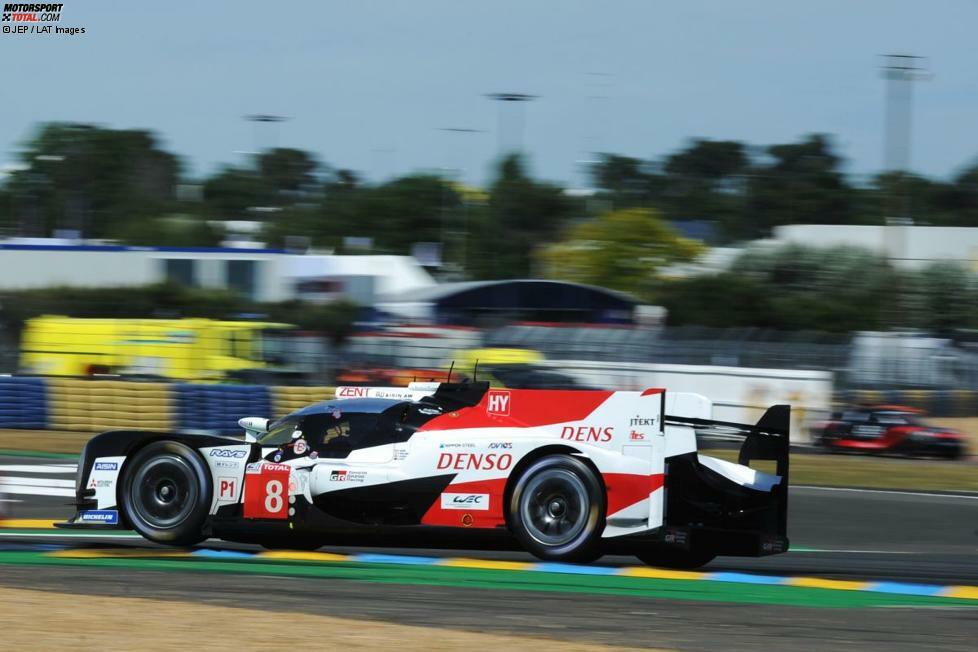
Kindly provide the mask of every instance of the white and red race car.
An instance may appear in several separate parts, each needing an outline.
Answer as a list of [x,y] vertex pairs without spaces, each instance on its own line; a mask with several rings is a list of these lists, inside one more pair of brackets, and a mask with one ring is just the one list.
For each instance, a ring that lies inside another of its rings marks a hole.
[[[772,406],[755,426],[713,421],[711,403],[701,395],[647,391],[511,390],[490,389],[487,383],[416,383],[406,388],[339,387],[334,400],[316,403],[273,422],[253,417],[241,419],[246,437],[115,430],[95,436],[86,446],[78,464],[76,514],[61,527],[131,528],[158,544],[193,545],[211,536],[273,547],[314,548],[362,535],[393,546],[413,540],[427,546],[454,545],[461,533],[467,547],[478,545],[480,533],[493,545],[504,540],[548,560],[590,561],[607,552],[630,553],[655,566],[695,567],[719,555],[758,556],[786,551],[789,406]],[[697,453],[697,430],[710,429],[744,437],[738,464]],[[776,473],[764,473],[748,466],[755,460],[776,460]]]

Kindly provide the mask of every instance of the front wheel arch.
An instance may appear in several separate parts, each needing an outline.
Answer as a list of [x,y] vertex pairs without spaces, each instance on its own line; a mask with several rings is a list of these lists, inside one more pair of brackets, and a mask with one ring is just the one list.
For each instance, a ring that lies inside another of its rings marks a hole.
[[[126,463],[120,471],[117,498],[121,521],[149,540],[162,544],[182,546],[193,545],[206,539],[205,529],[213,499],[213,479],[208,465],[198,451],[185,443],[175,440],[157,439],[135,449],[126,459]],[[159,456],[170,453],[185,462],[197,484],[195,497],[186,516],[171,528],[157,526],[143,518],[139,520],[129,513],[135,499],[131,489],[134,478],[140,467],[153,460],[154,455]]]
[[510,506],[513,488],[521,474],[537,460],[547,456],[561,454],[573,456],[589,466],[600,482],[604,496],[605,505],[607,501],[607,491],[602,474],[591,459],[581,454],[578,450],[566,445],[547,445],[533,450],[522,457],[509,473],[504,491],[503,499],[504,519],[508,528],[511,524]]
[[[601,475],[588,458],[562,451],[534,457],[518,474],[513,474],[514,482],[512,490],[508,492],[507,509],[509,516],[508,528],[525,550],[542,559],[567,562],[587,563],[598,559],[603,553],[601,537],[604,530],[607,507],[606,491]],[[551,512],[551,518],[543,517],[552,525],[560,521],[572,524],[566,538],[561,541],[559,529],[555,540],[545,541],[551,535],[548,524],[541,530],[535,516],[527,516],[524,500],[535,500],[534,496],[545,495],[547,491],[557,491],[552,497],[544,501],[554,500],[561,513]],[[563,483],[563,488],[552,487],[543,494],[534,494],[536,484],[556,481],[558,486]],[[571,517],[572,521],[564,521],[563,512],[572,513],[575,502],[579,505],[576,516]],[[578,497],[586,502],[575,501],[575,491]],[[579,508],[587,505],[586,512]],[[563,472],[564,480],[558,479]]]

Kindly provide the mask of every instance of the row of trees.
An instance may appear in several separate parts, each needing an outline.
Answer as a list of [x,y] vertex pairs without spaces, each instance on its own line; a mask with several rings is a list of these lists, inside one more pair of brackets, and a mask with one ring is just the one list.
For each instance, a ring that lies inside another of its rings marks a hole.
[[883,172],[858,184],[843,172],[844,160],[834,152],[829,137],[815,134],[793,143],[756,148],[739,141],[694,140],[681,150],[662,159],[644,160],[610,154],[604,155],[593,171],[596,185],[616,207],[648,207],[661,209],[668,220],[711,220],[719,226],[719,242],[765,237],[775,225],[807,223],[830,224],[882,224],[890,217],[910,217],[923,224],[954,226],[978,226],[978,164],[965,168],[949,181],[937,180],[903,172]]
[[485,190],[469,188],[434,174],[411,174],[378,184],[365,184],[355,172],[323,164],[310,152],[281,147],[256,154],[247,165],[227,166],[201,181],[184,178],[178,157],[164,150],[150,132],[114,130],[60,123],[44,125],[22,151],[20,167],[9,174],[0,188],[0,226],[7,235],[48,236],[66,232],[142,245],[214,246],[223,235],[212,223],[219,220],[263,220],[263,237],[270,245],[283,245],[291,235],[308,238],[312,245],[337,251],[350,250],[346,238],[369,239],[372,252],[406,254],[416,242],[441,243],[446,261],[460,275],[477,279],[530,275],[535,246],[557,236],[562,227],[581,213],[581,204],[567,196],[559,186],[531,179],[519,157],[512,156],[500,162],[494,179]]
[[812,135],[797,142],[758,148],[736,141],[697,140],[661,159],[645,160],[606,154],[592,168],[595,193],[582,197],[533,178],[518,155],[502,159],[486,188],[471,188],[436,174],[411,174],[377,184],[365,183],[355,172],[325,164],[310,152],[281,147],[254,155],[246,164],[227,166],[203,179],[188,179],[177,156],[165,150],[152,133],[59,123],[44,125],[22,151],[21,165],[0,184],[0,226],[6,234],[44,236],[67,230],[138,245],[213,246],[224,236],[215,221],[249,219],[263,222],[262,238],[271,245],[284,245],[299,235],[315,246],[341,252],[363,251],[365,240],[373,253],[408,254],[417,242],[441,243],[446,277],[480,279],[544,276],[610,287],[668,307],[672,322],[843,330],[892,324],[939,329],[978,326],[973,273],[941,265],[918,273],[900,273],[869,252],[751,251],[725,274],[670,281],[660,279],[657,270],[693,259],[705,249],[701,242],[681,237],[677,228],[694,219],[713,225],[712,244],[767,236],[774,226],[793,223],[880,224],[888,217],[914,215],[922,223],[978,226],[978,165],[945,182],[902,173],[885,173],[859,184],[843,173],[844,163],[826,136]]
[[846,247],[819,249],[791,246],[768,248],[762,246],[745,250],[727,272],[662,282],[656,287],[655,300],[667,309],[669,324],[726,327],[750,326],[786,330],[808,330],[846,332],[859,330],[916,329],[939,333],[978,329],[978,275],[956,263],[938,262],[917,270],[896,270],[886,259],[863,249]]
[[[494,270],[526,271],[532,249],[560,237],[567,226],[608,209],[653,208],[670,221],[702,220],[714,224],[713,241],[719,243],[767,236],[773,226],[796,223],[880,224],[888,217],[914,217],[919,223],[978,226],[978,165],[967,168],[948,181],[897,172],[886,172],[858,183],[844,173],[844,162],[825,135],[811,135],[796,142],[756,148],[741,141],[695,140],[666,157],[644,160],[611,154],[602,155],[591,171],[597,195],[589,200],[572,199],[558,186],[532,179],[519,157],[503,159],[485,190],[468,189],[436,174],[411,174],[379,184],[367,184],[352,170],[333,167],[303,149],[278,148],[262,152],[244,164],[224,167],[203,179],[187,179],[178,157],[164,149],[150,131],[102,129],[88,125],[55,123],[43,125],[21,152],[21,164],[0,187],[0,224],[8,234],[48,235],[60,230],[80,231],[85,237],[118,239],[141,244],[212,244],[221,237],[204,220],[261,219],[267,221],[267,237],[281,243],[287,235],[309,236],[317,246],[341,247],[344,236],[369,237],[378,251],[405,254],[416,241],[442,242],[450,259],[472,277],[499,275]],[[507,242],[498,265],[479,262],[480,244],[486,236]]]

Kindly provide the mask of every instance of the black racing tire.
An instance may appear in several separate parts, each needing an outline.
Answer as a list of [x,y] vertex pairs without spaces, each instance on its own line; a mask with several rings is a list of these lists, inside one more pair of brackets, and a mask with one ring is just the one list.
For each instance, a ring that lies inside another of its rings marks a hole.
[[510,495],[508,514],[510,529],[527,552],[545,560],[586,563],[601,557],[600,537],[605,525],[606,502],[603,485],[596,473],[584,462],[570,455],[558,454],[540,458],[529,465],[516,480]]
[[204,525],[208,516],[213,493],[210,473],[203,459],[187,445],[172,441],[159,441],[142,448],[126,463],[121,486],[120,502],[124,517],[135,531],[151,541],[174,546],[192,546],[205,540]]
[[643,563],[652,566],[669,569],[688,570],[699,568],[707,564],[717,556],[715,552],[709,549],[700,547],[694,547],[687,549],[662,546],[664,547],[655,547],[636,555]]

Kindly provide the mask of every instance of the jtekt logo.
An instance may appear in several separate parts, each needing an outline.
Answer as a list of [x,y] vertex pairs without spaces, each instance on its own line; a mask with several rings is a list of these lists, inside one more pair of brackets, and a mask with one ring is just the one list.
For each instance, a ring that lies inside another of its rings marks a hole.
[[656,418],[644,418],[637,416],[631,419],[629,425],[632,426],[656,426]]

